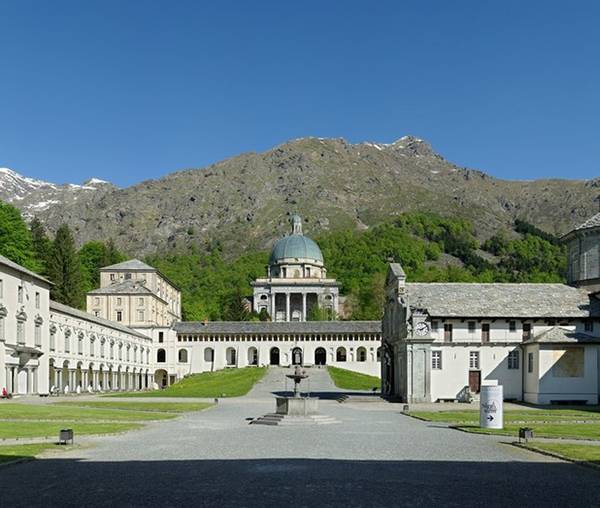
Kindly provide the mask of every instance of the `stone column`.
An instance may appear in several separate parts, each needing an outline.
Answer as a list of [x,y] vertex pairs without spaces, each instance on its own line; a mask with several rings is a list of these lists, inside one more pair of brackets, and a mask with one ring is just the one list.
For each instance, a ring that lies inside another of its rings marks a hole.
[[276,320],[276,294],[278,293],[272,292],[271,295],[271,320],[274,321]]
[[307,321],[307,295],[304,291],[302,294],[302,321]]
[[290,293],[288,292],[285,293],[286,299],[286,319],[284,319],[288,322],[291,321],[290,308]]

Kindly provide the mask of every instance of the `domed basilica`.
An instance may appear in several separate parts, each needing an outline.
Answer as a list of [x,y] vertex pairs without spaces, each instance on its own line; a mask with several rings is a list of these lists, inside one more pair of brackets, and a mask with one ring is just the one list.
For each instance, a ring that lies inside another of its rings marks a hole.
[[258,313],[266,311],[273,321],[307,321],[317,309],[323,310],[329,319],[335,319],[339,312],[339,285],[336,280],[327,278],[327,274],[322,253],[317,243],[303,234],[301,217],[294,215],[291,220],[292,224],[291,234],[279,239],[274,245],[270,256],[267,277],[258,279],[254,282],[253,309]]

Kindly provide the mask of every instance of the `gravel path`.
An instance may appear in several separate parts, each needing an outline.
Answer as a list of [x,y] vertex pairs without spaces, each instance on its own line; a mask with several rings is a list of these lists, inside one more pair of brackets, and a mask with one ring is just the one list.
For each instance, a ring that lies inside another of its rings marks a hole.
[[[340,404],[332,400],[321,400],[321,411],[342,422],[325,426],[279,427],[248,425],[248,420],[274,410],[273,392],[285,390],[284,369],[271,369],[246,397],[222,400],[217,407],[170,421],[149,424],[144,429],[109,438],[97,438],[93,448],[77,450],[45,459],[0,469],[0,506],[145,506],[157,504],[163,506],[353,506],[511,506],[599,506],[600,473],[504,444],[505,438],[463,433],[401,415],[398,405],[383,403]],[[311,389],[331,398],[338,392],[324,370],[310,369]]]

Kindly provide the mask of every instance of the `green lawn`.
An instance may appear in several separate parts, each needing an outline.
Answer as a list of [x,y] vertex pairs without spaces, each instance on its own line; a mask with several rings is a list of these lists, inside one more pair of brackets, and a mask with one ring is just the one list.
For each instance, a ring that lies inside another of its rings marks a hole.
[[[508,410],[504,411],[504,420],[506,423],[517,422],[526,422],[533,423],[546,421],[550,422],[563,421],[590,421],[592,420],[600,422],[600,413],[583,410],[561,409],[544,409],[542,410]],[[448,410],[449,411],[428,412],[410,411],[411,415],[431,421],[445,422],[454,424],[467,423],[479,423],[479,410],[460,410],[456,411]]]
[[600,465],[600,446],[581,445],[573,444],[549,443],[528,443],[527,448],[534,450],[540,450],[558,454],[563,457],[573,460],[588,462],[593,464]]
[[12,422],[4,421],[0,423],[0,439],[17,438],[45,437],[58,439],[59,430],[66,428],[73,428],[76,440],[78,435],[103,434],[108,434],[122,432],[141,428],[142,424],[138,423],[108,422],[84,422],[62,421],[57,422],[23,421]]
[[350,390],[367,390],[371,391],[375,388],[378,392],[380,390],[381,380],[377,377],[354,372],[344,369],[329,366],[328,371],[335,385],[339,388]]
[[55,444],[45,443],[39,443],[35,444],[0,446],[0,463],[14,461],[23,458],[31,458],[36,456],[43,452],[50,450],[63,450],[70,449],[70,446],[60,446]]
[[266,374],[266,367],[247,367],[245,368],[234,368],[191,375],[163,390],[157,390],[145,392],[132,392],[107,395],[106,397],[198,397],[203,398],[234,397],[246,395],[254,385],[258,381]]
[[160,420],[171,419],[177,417],[176,413],[159,412],[137,411],[109,408],[105,409],[93,407],[86,408],[73,405],[53,404],[39,405],[10,403],[4,404],[0,407],[0,426],[2,425],[1,420],[12,420],[16,419],[23,420],[49,420],[72,421],[131,421]]
[[[454,425],[459,429],[475,433],[505,435],[517,437],[519,428],[524,426],[531,427],[534,431],[534,437],[586,439],[600,440],[600,413],[592,411],[568,409],[544,409],[542,410],[508,410],[504,412],[504,429],[500,430],[490,429],[480,429],[479,424],[479,412],[475,410],[459,411],[418,412],[410,412],[409,414],[429,421],[442,422]],[[576,423],[583,420],[595,423]],[[563,423],[570,421],[574,423]]]
[[103,400],[101,401],[73,401],[56,403],[62,405],[95,408],[101,408],[119,410],[141,411],[148,412],[157,412],[178,413],[195,411],[199,411],[211,406],[213,404],[201,402],[174,402],[148,401],[121,401]]

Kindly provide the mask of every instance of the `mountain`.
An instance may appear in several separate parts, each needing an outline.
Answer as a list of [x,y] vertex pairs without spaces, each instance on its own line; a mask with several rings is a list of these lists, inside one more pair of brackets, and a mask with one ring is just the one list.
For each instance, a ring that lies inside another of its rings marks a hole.
[[29,217],[36,215],[53,231],[64,221],[71,225],[79,242],[112,237],[121,249],[139,255],[219,240],[226,255],[238,254],[248,248],[267,248],[275,239],[288,231],[287,215],[292,212],[300,213],[305,221],[305,232],[313,237],[324,231],[342,228],[366,228],[406,211],[431,211],[447,216],[458,216],[473,220],[478,237],[485,238],[500,229],[510,229],[514,220],[519,217],[552,234],[561,234],[597,211],[594,200],[600,193],[600,180],[558,180],[508,181],[492,177],[483,172],[457,166],[436,153],[426,141],[406,135],[392,144],[369,143],[352,144],[342,139],[305,138],[291,141],[262,153],[246,153],[203,168],[175,172],[157,180],[150,180],[122,189],[109,184],[90,181],[81,186],[66,185],[60,186],[23,177],[7,169],[0,173],[0,198],[10,201]]
[[82,185],[72,184],[59,185],[44,181],[25,177],[8,168],[0,168],[0,200],[10,203],[19,208],[26,219],[30,219],[37,215],[42,217],[47,210],[52,207],[66,207],[80,199],[86,200],[90,193],[102,193],[117,188],[108,182],[95,178],[90,179]]

